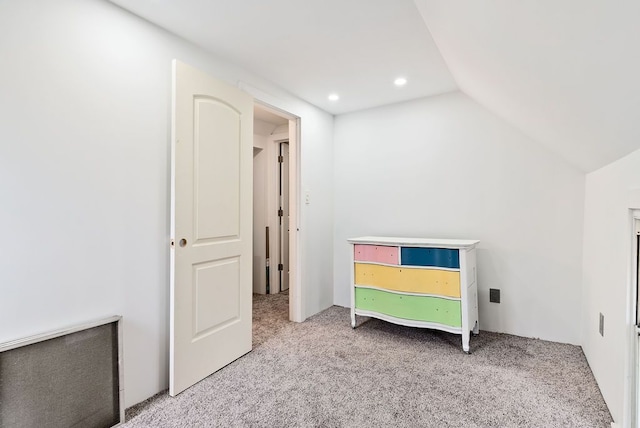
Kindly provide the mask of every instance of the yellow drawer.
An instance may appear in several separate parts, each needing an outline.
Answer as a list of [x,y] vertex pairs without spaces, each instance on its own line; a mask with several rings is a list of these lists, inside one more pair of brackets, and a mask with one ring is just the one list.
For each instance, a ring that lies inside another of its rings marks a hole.
[[459,271],[450,271],[435,269],[411,268],[404,266],[395,267],[371,264],[355,263],[355,284],[358,285],[372,286],[390,290],[406,292],[439,295],[460,298],[460,275]]

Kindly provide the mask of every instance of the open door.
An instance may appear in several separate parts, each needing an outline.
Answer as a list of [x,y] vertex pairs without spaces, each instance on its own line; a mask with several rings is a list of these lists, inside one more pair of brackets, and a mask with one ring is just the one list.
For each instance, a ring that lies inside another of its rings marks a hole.
[[250,351],[252,346],[252,155],[253,99],[243,91],[219,81],[196,69],[174,60],[173,65],[172,171],[171,232],[172,241],[170,283],[170,396],[177,394]]
[[280,217],[280,232],[279,230],[280,248],[279,266],[280,272],[280,292],[289,290],[289,251],[290,231],[289,224],[290,220],[289,195],[289,142],[281,142],[279,145],[279,155],[278,159],[279,165],[279,179]]

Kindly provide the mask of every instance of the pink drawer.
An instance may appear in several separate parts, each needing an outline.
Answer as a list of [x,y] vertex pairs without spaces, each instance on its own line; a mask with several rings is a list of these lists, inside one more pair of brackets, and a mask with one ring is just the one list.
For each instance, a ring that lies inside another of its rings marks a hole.
[[355,245],[354,252],[354,257],[355,261],[381,263],[394,265],[398,265],[399,260],[398,251],[398,247],[392,246],[362,245]]

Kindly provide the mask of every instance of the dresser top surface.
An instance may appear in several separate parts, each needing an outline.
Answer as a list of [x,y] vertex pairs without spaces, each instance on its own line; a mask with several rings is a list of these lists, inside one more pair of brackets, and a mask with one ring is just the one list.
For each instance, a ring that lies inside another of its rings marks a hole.
[[477,240],[451,239],[414,238],[400,237],[363,236],[365,237],[349,238],[347,242],[354,244],[366,244],[389,245],[401,245],[426,247],[449,248],[473,248],[481,241]]

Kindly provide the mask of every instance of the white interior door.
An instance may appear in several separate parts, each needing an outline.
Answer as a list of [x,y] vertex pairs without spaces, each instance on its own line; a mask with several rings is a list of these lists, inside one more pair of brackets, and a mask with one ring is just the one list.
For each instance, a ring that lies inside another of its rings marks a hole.
[[288,142],[279,143],[281,160],[280,165],[280,197],[283,214],[281,218],[280,237],[280,262],[282,266],[280,288],[281,292],[289,289],[289,226],[290,221],[289,198],[289,146]]
[[217,80],[198,70],[174,60],[173,67],[172,168],[172,225],[170,324],[170,395],[176,395],[251,350],[252,256],[252,153],[253,99],[242,91]]

